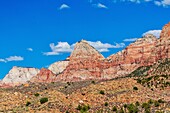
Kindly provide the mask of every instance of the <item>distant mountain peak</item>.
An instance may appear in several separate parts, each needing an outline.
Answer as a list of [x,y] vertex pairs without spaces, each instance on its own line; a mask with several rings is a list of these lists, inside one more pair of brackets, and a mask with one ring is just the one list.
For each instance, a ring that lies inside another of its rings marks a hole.
[[75,45],[73,52],[71,54],[70,59],[75,58],[88,58],[90,57],[94,59],[100,58],[98,59],[104,59],[104,56],[99,52],[85,40],[80,40],[82,41],[77,42]]

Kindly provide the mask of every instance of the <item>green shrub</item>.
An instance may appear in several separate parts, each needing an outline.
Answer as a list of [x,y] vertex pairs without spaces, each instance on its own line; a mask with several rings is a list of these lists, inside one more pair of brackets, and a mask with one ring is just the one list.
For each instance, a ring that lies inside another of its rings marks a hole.
[[48,102],[48,98],[41,98],[40,101],[41,104],[43,104],[47,102]]
[[127,106],[127,108],[129,112],[130,113],[137,113],[139,111],[137,107],[133,104],[131,104]]
[[146,110],[145,108],[145,113],[151,113],[150,109],[148,107]]
[[133,86],[133,90],[137,90],[139,89],[135,86],[134,88]]
[[84,105],[80,111],[81,111],[81,113],[87,112],[90,108],[90,106],[88,105]]
[[102,90],[101,89],[100,94],[104,95],[106,93]]
[[117,111],[117,107],[115,105],[112,109],[112,111]]
[[124,104],[124,108],[127,108],[127,104]]
[[120,113],[125,113],[122,107],[119,112]]
[[37,93],[35,94],[33,95],[37,97],[41,94]]
[[148,102],[149,104],[153,104],[154,102],[151,98]]
[[108,102],[104,102],[106,103],[103,105],[108,106],[109,105]]
[[140,106],[140,103],[138,101],[134,104],[137,106]]
[[157,101],[155,101],[154,104],[155,107],[159,107],[160,105],[161,104]]
[[158,101],[159,103],[163,103],[165,102],[161,99],[159,99]]
[[88,105],[83,105],[85,106],[78,105],[77,110],[78,110],[82,113],[86,113],[90,108],[90,106]]
[[150,104],[146,103],[143,103],[142,106],[142,108],[146,108],[144,109],[150,108]]
[[26,106],[29,106],[31,103],[32,102],[27,101]]
[[90,82],[93,84],[95,84],[95,81]]
[[75,109],[79,110],[83,109],[82,108],[81,104],[80,106],[79,104],[77,108]]

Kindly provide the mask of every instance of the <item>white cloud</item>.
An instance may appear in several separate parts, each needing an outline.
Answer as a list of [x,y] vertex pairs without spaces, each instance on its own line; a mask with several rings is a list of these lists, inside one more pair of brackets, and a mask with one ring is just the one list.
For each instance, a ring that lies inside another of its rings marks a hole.
[[170,6],[170,0],[113,0],[113,3],[122,2],[127,2],[138,3],[138,4],[142,3],[146,3],[150,2],[158,6],[161,6],[166,7]]
[[127,42],[132,42],[137,40],[137,38],[127,38],[129,39],[125,39],[122,41]]
[[69,9],[71,7],[66,4],[62,4],[59,8],[59,10],[65,9]]
[[150,30],[146,32],[141,35],[143,36],[147,34],[152,34],[158,38],[160,37],[161,30]]
[[154,4],[158,6],[162,6],[165,7],[170,6],[170,0],[163,0],[159,1],[154,1]]
[[[70,45],[66,42],[58,42],[58,44],[56,45],[53,43],[50,44],[51,52],[44,52],[43,54],[48,56],[53,55],[59,55],[63,53],[68,53],[72,52],[75,45],[75,43],[71,45]],[[107,52],[110,50],[108,49],[115,48],[121,48],[125,46],[125,44],[123,43],[115,43],[115,45],[114,45],[107,43],[103,43],[100,41],[93,42],[91,41],[87,41],[88,43],[100,52]]]
[[51,55],[58,55],[62,53],[70,53],[72,50],[71,46],[66,42],[58,42],[58,44],[56,45],[53,43],[50,44],[50,49],[51,47],[52,52],[44,52],[44,55],[48,55],[46,56]]
[[32,52],[34,50],[31,48],[27,48],[27,50]]
[[4,59],[0,59],[0,62],[6,62],[4,63],[8,62]]
[[118,43],[120,44],[116,43],[114,44],[116,45],[112,45],[108,43],[103,43],[100,41],[93,42],[91,41],[87,41],[89,44],[95,48],[100,52],[108,52],[109,50],[107,49],[112,48],[121,48],[125,46],[125,44],[123,43]]
[[154,1],[154,4],[158,6],[161,6],[162,5],[160,1]]
[[14,61],[20,61],[24,60],[24,58],[20,56],[11,56],[5,59],[7,62]]
[[23,61],[25,59],[23,57],[19,56],[11,56],[9,57],[4,59],[0,59],[0,62],[4,62],[7,63],[5,62],[18,61]]
[[99,3],[95,4],[93,4],[94,7],[99,8],[108,9],[108,7],[106,5]]

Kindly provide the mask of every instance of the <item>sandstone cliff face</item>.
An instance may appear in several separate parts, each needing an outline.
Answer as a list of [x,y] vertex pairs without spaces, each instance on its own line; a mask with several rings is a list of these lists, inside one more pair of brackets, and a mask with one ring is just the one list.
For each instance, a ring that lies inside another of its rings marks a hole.
[[[169,23],[164,26],[160,35],[160,38],[158,39],[154,49],[153,49],[152,53],[152,58],[150,59],[153,59],[156,61],[160,59],[169,58],[170,58],[170,23]],[[154,55],[156,57],[154,58],[153,57]]]
[[13,85],[11,86],[19,85],[25,83],[31,79],[32,77],[36,76],[39,71],[39,69],[33,68],[28,68],[16,67],[16,66],[12,68],[9,73],[5,76],[1,82],[1,85],[4,86],[8,86]]
[[82,80],[93,79],[101,77],[102,70],[101,69],[101,63],[104,58],[102,54],[101,54],[94,48],[87,43],[87,41],[83,40],[77,43],[76,44],[74,50],[71,55],[70,57],[70,61],[68,65],[62,74],[58,75],[58,79],[61,80],[67,81],[72,80],[70,81]]
[[55,74],[51,71],[48,69],[42,68],[39,73],[30,80],[32,82],[36,82],[34,83],[38,82],[42,82],[46,83],[55,82],[56,80],[56,74]]
[[148,34],[143,37],[138,39],[133,43],[126,47],[123,51],[119,52],[116,54],[114,54],[108,57],[107,59],[117,65],[118,64],[133,64],[133,63],[137,64],[141,64],[143,65],[148,63],[150,62],[146,60],[150,57],[152,49],[155,47],[157,40],[158,39],[154,36],[150,34]]
[[109,66],[105,67],[102,74],[103,78],[111,79],[112,78],[125,76],[129,74],[136,69],[141,66],[148,65],[152,64],[153,62],[154,61],[148,60],[150,57],[151,56],[151,52],[155,46],[157,41],[157,38],[154,36],[150,34],[148,34],[143,37],[138,39],[133,43],[128,46],[123,50],[117,53],[110,56],[106,59],[109,63]]
[[[138,39],[133,43],[128,46],[123,50],[117,53],[112,55],[105,59],[101,53],[100,53],[94,48],[87,43],[87,41],[83,40],[79,42],[78,41],[75,45],[74,51],[71,54],[71,55],[67,61],[56,62],[49,67],[49,71],[48,69],[41,69],[40,73],[35,77],[32,76],[35,76],[37,71],[34,73],[30,75],[26,76],[27,75],[25,71],[23,75],[23,70],[20,72],[21,71],[11,72],[1,81],[4,83],[17,83],[15,82],[23,83],[33,77],[32,81],[35,82],[42,82],[65,81],[76,81],[94,79],[111,79],[113,78],[126,76],[139,67],[152,65],[156,62],[161,59],[170,58],[170,23],[168,23],[168,24],[164,26],[159,39],[158,39],[154,36],[150,34],[148,34],[143,37]],[[14,76],[13,75],[12,77],[13,73],[15,73]]]
[[53,73],[57,75],[58,74],[62,73],[66,68],[68,65],[69,61],[58,61],[60,62],[56,62],[50,65],[48,69],[52,71]]
[[[143,37],[138,39],[133,43],[128,46],[123,50],[117,53],[112,55],[105,59],[99,52],[92,47],[85,41],[78,42],[75,46],[74,50],[71,55],[70,57],[70,61],[67,66],[63,73],[59,74],[60,75],[56,78],[59,80],[70,81],[74,81],[92,79],[111,79],[113,78],[125,76],[129,74],[136,69],[141,66],[146,66],[151,65],[157,61],[159,59],[166,58],[164,54],[166,53],[165,51],[169,46],[166,41],[159,41],[162,40],[167,40],[167,37],[169,37],[168,31],[166,30],[169,30],[169,26],[168,28],[167,25],[163,28],[160,39],[158,39],[154,36],[150,34],[148,34]],[[158,44],[164,46],[159,48],[164,48],[160,50],[164,52],[163,53],[159,54]]]

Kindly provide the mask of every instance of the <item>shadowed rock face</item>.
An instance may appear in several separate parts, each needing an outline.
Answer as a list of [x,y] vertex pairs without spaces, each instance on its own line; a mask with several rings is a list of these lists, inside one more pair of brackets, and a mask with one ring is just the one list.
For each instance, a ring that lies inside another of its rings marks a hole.
[[48,83],[56,81],[56,74],[55,74],[51,71],[48,69],[42,68],[38,74],[31,79],[31,82],[35,82],[35,83],[37,82],[41,82]]
[[8,86],[12,86],[19,85],[23,83],[25,83],[31,79],[33,77],[37,75],[38,72],[39,74],[39,69],[33,68],[27,68],[17,67],[15,65],[3,79],[1,82],[1,85]]

